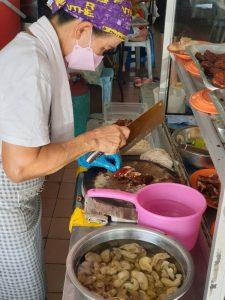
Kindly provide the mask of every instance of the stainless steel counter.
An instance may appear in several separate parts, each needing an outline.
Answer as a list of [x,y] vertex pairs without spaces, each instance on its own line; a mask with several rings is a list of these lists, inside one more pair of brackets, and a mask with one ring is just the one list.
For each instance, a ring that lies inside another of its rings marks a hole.
[[[203,223],[203,229],[200,233],[198,241],[195,247],[191,252],[196,270],[195,271],[195,278],[192,287],[186,295],[182,297],[182,300],[202,300],[203,298],[204,289],[207,270],[207,263],[209,259],[209,247],[204,234],[203,235],[204,225]],[[185,169],[176,149],[171,140],[167,127],[163,124],[153,131],[151,137],[151,144],[156,148],[164,148],[171,156],[175,163],[176,170],[183,178],[187,178]],[[84,300],[75,294],[75,289],[66,274],[65,278],[63,294],[63,300]],[[70,248],[81,238],[96,229],[90,228],[81,227],[77,228],[74,228],[71,236],[70,243]],[[93,116],[93,118],[89,124],[89,130],[96,126],[101,124],[101,118],[98,116]]]

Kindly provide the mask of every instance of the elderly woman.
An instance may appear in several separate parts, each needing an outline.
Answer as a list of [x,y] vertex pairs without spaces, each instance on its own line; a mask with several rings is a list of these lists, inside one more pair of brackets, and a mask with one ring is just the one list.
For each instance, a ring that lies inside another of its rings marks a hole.
[[0,192],[0,299],[9,300],[40,300],[45,299],[45,288],[42,261],[42,241],[40,227],[40,221],[41,215],[39,194],[43,184],[44,176],[55,172],[69,163],[80,158],[80,164],[90,167],[85,161],[87,153],[94,151],[101,151],[108,154],[94,161],[94,166],[102,166],[114,171],[120,167],[120,159],[116,153],[125,144],[130,132],[126,127],[120,127],[115,125],[107,126],[91,131],[74,138],[73,133],[73,115],[71,97],[66,67],[82,70],[95,70],[102,59],[105,51],[116,47],[123,40],[130,30],[131,16],[131,6],[129,0],[68,0],[62,1],[56,0],[49,3],[53,14],[49,21],[45,16],[30,26],[29,31],[18,34],[15,39],[0,52]]

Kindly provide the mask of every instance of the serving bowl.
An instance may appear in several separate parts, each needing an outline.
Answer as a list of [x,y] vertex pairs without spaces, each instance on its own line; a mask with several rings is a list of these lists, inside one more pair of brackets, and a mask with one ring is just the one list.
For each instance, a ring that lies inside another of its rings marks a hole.
[[188,251],[176,241],[160,232],[136,225],[127,224],[125,225],[121,225],[107,226],[96,230],[85,236],[76,243],[71,249],[68,255],[66,264],[67,268],[67,275],[74,286],[76,294],[76,299],[89,300],[102,300],[103,298],[91,292],[80,283],[76,275],[78,267],[86,253],[90,251],[94,251],[99,252],[110,247],[117,247],[126,243],[135,242],[141,245],[148,251],[152,253],[156,253],[164,250],[171,256],[178,270],[183,276],[183,283],[176,293],[168,297],[168,300],[180,299],[189,289],[192,283],[194,274],[194,267],[192,259]]
[[175,130],[172,135],[173,138],[176,146],[181,155],[181,156],[185,162],[195,167],[196,168],[212,168],[213,164],[209,154],[207,150],[205,149],[201,149],[193,147],[188,147],[186,148],[182,146],[189,144],[190,144],[191,140],[194,139],[202,139],[199,128],[196,126],[187,126],[186,128],[180,129]]

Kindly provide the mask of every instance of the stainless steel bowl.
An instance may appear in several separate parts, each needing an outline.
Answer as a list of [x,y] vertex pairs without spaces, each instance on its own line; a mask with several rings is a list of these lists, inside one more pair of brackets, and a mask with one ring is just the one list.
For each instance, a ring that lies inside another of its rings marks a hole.
[[200,129],[196,126],[189,126],[183,129],[181,129],[175,130],[172,135],[173,138],[176,146],[182,157],[184,161],[197,168],[212,168],[213,164],[207,149],[204,154],[202,150],[201,152],[196,149],[196,151],[192,148],[191,150],[182,148],[181,145],[188,144],[192,138],[201,138]]
[[97,296],[83,286],[78,280],[76,274],[77,269],[82,260],[83,256],[89,251],[101,251],[108,247],[115,247],[128,242],[136,242],[143,246],[146,249],[154,253],[164,250],[170,254],[180,273],[182,273],[184,278],[183,283],[176,293],[168,298],[172,300],[179,299],[188,291],[192,283],[194,274],[194,267],[192,259],[189,253],[177,242],[171,238],[157,231],[155,231],[136,225],[126,224],[128,225],[112,226],[108,226],[94,231],[79,240],[71,249],[68,255],[66,264],[67,268],[67,274],[74,286],[77,300],[81,299],[84,300],[102,300],[102,296]]

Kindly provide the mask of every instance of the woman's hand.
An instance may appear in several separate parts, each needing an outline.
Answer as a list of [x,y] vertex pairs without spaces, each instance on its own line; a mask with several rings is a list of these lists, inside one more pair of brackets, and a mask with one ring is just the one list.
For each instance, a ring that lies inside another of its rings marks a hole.
[[112,125],[108,125],[88,132],[84,134],[85,138],[87,138],[87,142],[91,144],[92,151],[100,151],[109,154],[113,154],[118,152],[120,148],[124,146],[128,137],[130,132],[128,128],[124,126]]

